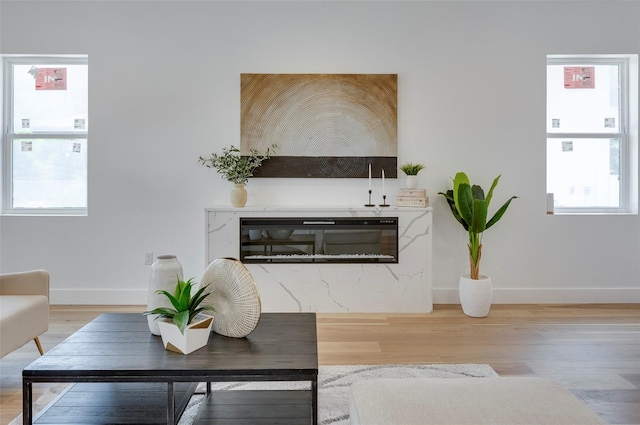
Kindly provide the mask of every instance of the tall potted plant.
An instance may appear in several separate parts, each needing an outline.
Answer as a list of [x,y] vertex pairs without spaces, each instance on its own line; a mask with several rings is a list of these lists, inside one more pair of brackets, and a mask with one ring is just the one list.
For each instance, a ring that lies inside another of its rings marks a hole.
[[232,145],[228,148],[223,148],[221,154],[213,153],[206,157],[200,156],[198,161],[200,164],[209,168],[215,168],[222,178],[234,184],[234,188],[231,193],[231,202],[234,207],[244,207],[247,200],[247,194],[245,186],[249,178],[253,176],[258,167],[272,156],[278,146],[274,144],[266,150],[265,154],[261,154],[255,149],[250,149],[248,155],[242,155],[240,150]]
[[480,275],[479,271],[482,249],[482,233],[499,221],[509,206],[511,201],[518,196],[513,196],[503,204],[487,222],[489,205],[495,188],[501,176],[495,178],[487,196],[479,185],[471,185],[468,176],[463,172],[458,172],[453,181],[453,189],[438,193],[445,197],[453,215],[468,233],[468,246],[470,266],[470,274],[461,276],[459,286],[459,294],[462,307],[465,314],[474,317],[485,317],[489,311],[492,299],[492,281],[488,276]]
[[199,289],[195,294],[191,295],[192,290],[195,285],[192,278],[185,282],[177,278],[176,290],[173,294],[165,290],[158,290],[157,293],[167,296],[173,307],[158,307],[142,314],[147,315],[158,315],[155,320],[160,320],[158,324],[161,336],[166,349],[184,354],[188,354],[202,347],[207,344],[212,325],[213,317],[209,316],[205,317],[198,315],[205,311],[216,311],[212,305],[200,305],[212,292],[206,290],[207,285]]

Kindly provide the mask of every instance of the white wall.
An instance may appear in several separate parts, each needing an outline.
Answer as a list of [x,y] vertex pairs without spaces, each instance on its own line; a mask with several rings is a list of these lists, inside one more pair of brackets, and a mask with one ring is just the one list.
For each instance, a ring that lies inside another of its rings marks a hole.
[[[53,303],[145,303],[150,266],[143,266],[144,252],[177,254],[186,276],[199,278],[204,270],[204,207],[227,204],[230,185],[197,163],[197,157],[239,142],[239,81],[241,73],[397,73],[399,77],[399,162],[425,162],[419,183],[428,190],[434,209],[434,302],[457,302],[457,277],[466,270],[465,236],[436,192],[450,187],[449,177],[462,170],[483,187],[502,174],[493,202],[497,205],[511,195],[520,195],[501,222],[485,234],[482,272],[493,276],[497,302],[640,302],[640,220],[638,216],[546,216],[545,159],[545,67],[547,54],[578,53],[638,53],[640,49],[640,2],[630,2],[430,2],[121,2],[1,1],[0,6],[0,54],[88,54],[90,67],[89,217],[1,217],[1,272],[43,267],[50,271]],[[365,202],[366,180],[252,179],[248,185],[250,205],[359,205]]]

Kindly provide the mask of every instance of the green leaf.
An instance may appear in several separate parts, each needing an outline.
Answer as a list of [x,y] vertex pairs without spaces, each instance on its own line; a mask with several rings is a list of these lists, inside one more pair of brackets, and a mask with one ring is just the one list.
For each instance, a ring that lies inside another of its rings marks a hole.
[[155,293],[165,295],[170,301],[173,306],[176,310],[181,310],[180,305],[178,299],[175,297],[170,293],[164,290],[159,290]]
[[214,312],[216,311],[214,307],[212,306],[205,306],[194,310],[194,311],[191,312],[190,317],[190,322],[199,314],[205,311],[210,311]]
[[211,294],[212,290],[205,293],[204,292],[206,289],[210,284],[210,283],[199,289],[193,297],[192,296],[191,302],[189,308],[192,310],[196,308],[205,300],[207,296]]
[[473,215],[471,223],[470,230],[475,233],[482,233],[485,229],[487,214],[487,204],[485,200],[473,199]]
[[453,190],[449,189],[446,193],[440,192],[437,194],[443,195],[446,199],[450,209],[455,219],[463,226],[465,230],[468,230],[468,225],[462,218],[456,209],[455,202],[453,198]]
[[177,311],[166,307],[158,307],[154,309],[153,310],[144,312],[143,315],[154,315],[156,314],[162,316],[162,317],[171,318],[176,314],[177,314]]
[[173,317],[173,321],[180,330],[183,335],[185,333],[184,332],[189,323],[190,319],[190,315],[188,310],[187,310],[180,312]]
[[454,178],[453,185],[453,198],[456,204],[456,208],[460,216],[464,218],[464,214],[460,211],[460,207],[458,204],[458,198],[459,186],[464,183],[470,186],[469,180],[467,176],[464,172],[457,172]]
[[489,221],[486,226],[486,229],[490,228],[491,226],[500,220],[500,219],[506,211],[509,205],[512,200],[518,198],[518,196],[512,196],[494,215]]
[[472,189],[472,193],[474,201],[475,200],[484,200],[485,198],[484,192],[482,188],[481,187],[477,185],[473,185],[471,189]]
[[487,196],[487,205],[489,205],[493,195],[493,192],[498,183],[499,179],[500,179],[501,175],[498,175],[494,180]]
[[468,225],[472,225],[473,215],[473,198],[471,188],[469,184],[465,183],[461,183],[458,187],[457,199],[455,197],[455,201],[457,209],[463,219]]
[[180,311],[187,310],[189,309],[191,296],[191,290],[192,284],[190,278],[187,282],[183,282],[182,290],[179,296]]

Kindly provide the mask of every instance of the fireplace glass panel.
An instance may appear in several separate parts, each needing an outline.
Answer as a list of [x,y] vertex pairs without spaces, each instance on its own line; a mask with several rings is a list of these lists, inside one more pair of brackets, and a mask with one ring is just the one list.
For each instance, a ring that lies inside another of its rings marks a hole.
[[245,263],[315,263],[328,262],[351,263],[398,263],[398,217],[375,218],[332,217],[328,218],[240,218],[240,260]]

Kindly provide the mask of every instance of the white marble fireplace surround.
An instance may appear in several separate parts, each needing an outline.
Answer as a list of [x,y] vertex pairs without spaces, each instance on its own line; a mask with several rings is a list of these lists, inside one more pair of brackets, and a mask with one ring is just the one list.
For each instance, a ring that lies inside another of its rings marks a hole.
[[259,288],[263,312],[388,312],[424,313],[432,311],[432,208],[377,207],[369,208],[331,207],[305,208],[283,207],[247,207],[243,208],[213,207],[205,209],[206,221],[206,264],[220,257],[239,257],[239,218],[249,217],[398,217],[398,242],[399,260],[397,264],[352,264],[330,263],[260,264],[246,264]]

